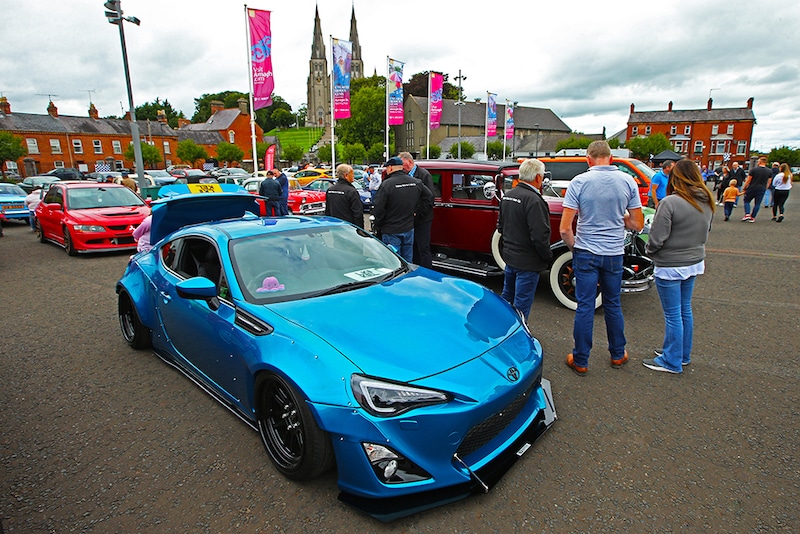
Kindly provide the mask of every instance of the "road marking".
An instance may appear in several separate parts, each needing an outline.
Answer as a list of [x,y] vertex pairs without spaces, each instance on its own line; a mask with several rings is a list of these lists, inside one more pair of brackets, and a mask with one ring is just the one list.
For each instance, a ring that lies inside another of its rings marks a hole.
[[800,259],[800,255],[792,254],[785,254],[770,252],[762,252],[745,250],[723,249],[706,248],[706,252],[711,253],[733,255],[742,255],[762,257],[766,257],[788,259]]

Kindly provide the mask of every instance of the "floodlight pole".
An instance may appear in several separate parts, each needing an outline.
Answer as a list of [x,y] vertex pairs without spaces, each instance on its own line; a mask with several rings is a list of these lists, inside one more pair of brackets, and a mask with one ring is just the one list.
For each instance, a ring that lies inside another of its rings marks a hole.
[[121,0],[109,0],[104,5],[108,11],[106,13],[109,23],[118,25],[119,30],[127,92],[129,103],[132,141],[134,146],[135,168],[138,183],[140,188],[146,187],[149,185],[145,179],[139,128],[136,118],[131,85],[126,45],[123,26],[123,20],[127,20],[139,26],[140,20],[135,17],[122,17]]

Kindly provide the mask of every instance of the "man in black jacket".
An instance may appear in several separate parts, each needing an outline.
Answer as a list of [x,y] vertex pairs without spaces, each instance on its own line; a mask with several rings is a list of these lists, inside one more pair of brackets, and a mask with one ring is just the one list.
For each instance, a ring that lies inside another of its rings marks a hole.
[[[427,268],[432,268],[432,256],[430,244],[431,238],[431,229],[434,215],[432,209],[427,210],[425,206],[420,206],[415,214],[414,225],[414,245],[413,255],[414,263]],[[403,170],[411,176],[421,181],[424,186],[429,190],[435,199],[435,191],[431,175],[427,170],[416,165],[412,156],[409,152],[400,152],[399,156],[403,162]]]
[[413,262],[414,222],[414,214],[419,210],[432,209],[433,199],[432,193],[418,180],[404,172],[402,159],[398,157],[392,157],[384,165],[387,177],[382,183],[378,191],[373,209],[374,219],[374,229],[379,232],[384,243],[393,247],[399,255],[409,262]]
[[537,159],[528,159],[519,166],[519,184],[504,195],[500,203],[500,210],[497,227],[503,238],[502,258],[506,263],[502,296],[527,318],[530,312],[539,278],[540,272],[547,270],[552,259],[552,253],[550,247],[550,215],[548,205],[539,192],[545,171],[545,165]]
[[350,165],[344,164],[339,164],[336,169],[336,174],[338,181],[331,186],[326,192],[326,201],[325,214],[348,222],[362,228],[364,224],[363,209],[363,205],[358,192],[352,184],[354,177],[354,170]]
[[282,193],[282,188],[279,182],[273,178],[273,171],[267,171],[267,177],[259,184],[259,195],[266,198],[266,216],[279,216],[283,214],[280,206]]

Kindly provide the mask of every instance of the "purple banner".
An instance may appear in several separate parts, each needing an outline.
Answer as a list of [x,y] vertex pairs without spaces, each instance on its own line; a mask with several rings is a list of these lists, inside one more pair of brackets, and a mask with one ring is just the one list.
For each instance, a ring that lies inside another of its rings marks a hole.
[[496,103],[496,94],[488,93],[487,104],[487,116],[486,135],[490,137],[492,136],[496,136],[497,114]]
[[403,71],[404,63],[392,59],[388,59],[388,78],[387,82],[388,100],[388,123],[390,126],[395,125],[402,125],[404,122],[403,97]]
[[270,106],[272,102],[271,96],[274,90],[274,82],[272,66],[270,12],[261,10],[247,9],[250,38],[253,97],[253,111]]
[[432,130],[440,127],[443,102],[443,78],[442,74],[431,72],[429,80],[430,85],[429,96],[430,100],[429,104],[430,114],[430,130]]
[[350,117],[350,85],[352,53],[352,42],[336,39],[332,39],[333,69],[333,77],[334,119],[345,119]]
[[506,110],[505,133],[505,139],[512,139],[514,135],[514,107],[506,104]]

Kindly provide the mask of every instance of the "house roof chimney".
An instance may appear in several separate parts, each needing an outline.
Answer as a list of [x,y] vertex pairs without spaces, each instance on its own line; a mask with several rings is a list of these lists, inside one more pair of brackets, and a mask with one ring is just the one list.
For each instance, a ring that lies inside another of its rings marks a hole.
[[51,100],[48,105],[47,110],[48,114],[53,117],[56,118],[58,117],[58,112],[57,108]]
[[179,129],[190,124],[191,124],[191,121],[189,119],[183,118],[178,118],[178,127]]
[[89,117],[96,120],[99,119],[99,114],[97,109],[93,103],[90,103],[90,106],[88,112]]
[[7,97],[3,96],[1,97],[0,98],[0,114],[4,114],[7,115],[11,114],[11,109],[10,104],[8,101]]
[[[754,101],[754,99],[755,98],[751,97],[747,100],[747,107],[748,109],[752,109]],[[10,114],[10,111],[9,112]]]
[[247,99],[246,99],[242,97],[237,100],[238,106],[242,114],[247,115],[249,114],[248,103]]
[[714,99],[710,98],[708,100],[707,106],[707,110],[710,111],[712,110],[712,106],[713,100]]
[[158,122],[166,124],[168,123],[165,110],[161,109],[157,110],[157,118]]
[[633,114],[634,112],[635,107],[633,103],[631,103],[630,108],[630,113]]
[[210,102],[211,114],[212,115],[224,109],[224,103],[221,101],[215,100]]
[[673,101],[670,101],[668,104],[668,111],[673,111]]

